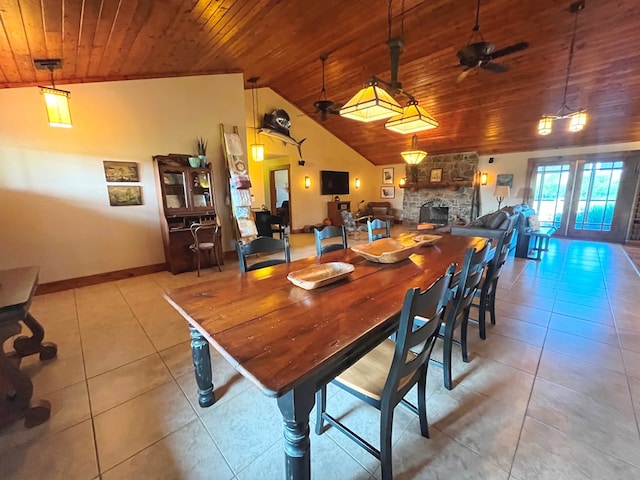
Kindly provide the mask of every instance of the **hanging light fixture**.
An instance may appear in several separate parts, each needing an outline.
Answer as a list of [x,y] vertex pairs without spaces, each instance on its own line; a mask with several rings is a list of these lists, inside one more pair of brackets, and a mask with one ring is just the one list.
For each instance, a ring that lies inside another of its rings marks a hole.
[[563,100],[562,103],[554,115],[543,115],[539,121],[538,126],[538,133],[541,135],[549,135],[552,131],[553,121],[561,119],[570,119],[568,130],[572,132],[582,131],[587,121],[587,114],[585,109],[572,109],[567,104],[567,96],[570,72],[574,53],[575,39],[578,17],[579,12],[585,8],[585,0],[580,0],[571,4],[569,11],[575,15],[573,31],[571,41],[566,75]]
[[40,91],[44,98],[49,122],[50,126],[54,127],[71,128],[72,125],[68,100],[71,92],[55,88],[53,71],[62,67],[62,59],[35,59],[34,62],[36,69],[43,70],[49,70],[52,87],[45,87],[39,86]]
[[418,149],[417,143],[418,139],[417,135],[415,133],[412,137],[411,150],[401,152],[401,155],[407,164],[412,165],[417,165],[427,156],[427,152]]
[[[386,82],[376,77],[372,77],[367,84],[350,99],[340,110],[340,116],[364,122],[368,122],[390,118],[384,127],[396,132],[406,134],[438,127],[438,122],[418,104],[414,97],[403,90],[402,85],[398,80],[399,59],[404,45],[401,37],[391,38],[392,10],[392,0],[388,0],[388,38],[387,45],[390,51],[391,75],[391,82]],[[409,101],[406,107],[402,108],[392,95],[402,94],[408,97]],[[402,4],[402,31],[404,19],[404,0]],[[385,86],[389,89],[388,93],[381,85]]]
[[264,145],[257,142],[256,110],[258,109],[257,95],[255,90],[256,88],[256,84],[260,77],[252,77],[248,79],[248,82],[252,84],[252,106],[253,128],[254,141],[252,145],[250,145],[251,153],[253,160],[257,162],[260,162],[264,160]]
[[439,122],[421,107],[415,99],[411,98],[405,107],[402,114],[390,118],[385,124],[385,128],[399,133],[406,134],[427,130],[438,127]]

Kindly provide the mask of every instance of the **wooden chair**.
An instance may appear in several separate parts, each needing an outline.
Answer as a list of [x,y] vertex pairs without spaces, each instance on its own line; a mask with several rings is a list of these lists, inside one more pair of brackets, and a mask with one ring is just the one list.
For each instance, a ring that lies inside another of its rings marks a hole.
[[197,261],[197,276],[200,277],[201,259],[201,254],[207,251],[211,264],[213,261],[213,256],[215,256],[217,266],[219,271],[221,272],[221,264],[216,243],[218,240],[218,235],[220,226],[216,224],[207,224],[195,223],[190,226],[191,235],[192,233],[194,243],[189,246],[189,249],[196,255]]
[[[507,259],[512,243],[517,231],[515,228],[499,238],[493,259],[488,263],[480,286],[476,291],[475,295],[478,299],[478,303],[472,303],[471,307],[478,308],[478,312],[479,335],[481,339],[486,339],[486,314],[488,310],[490,314],[490,320],[492,324],[496,324],[495,302],[495,298],[497,286],[500,274]],[[474,322],[476,320],[469,319]]]
[[[442,319],[444,308],[452,293],[450,287],[455,265],[451,265],[443,276],[422,293],[418,287],[406,291],[395,342],[388,338],[333,380],[334,384],[374,407],[380,411],[380,451],[326,412],[326,385],[317,392],[316,406],[317,410],[316,433],[321,435],[325,421],[346,435],[357,444],[381,461],[382,480],[393,479],[391,446],[393,413],[397,404],[401,402],[419,417],[421,433],[424,438],[429,436],[426,408],[426,382],[429,359]],[[418,388],[418,408],[403,398],[417,382]]]
[[[473,248],[467,250],[461,272],[454,280],[456,287],[455,294],[447,307],[446,318],[440,329],[439,338],[444,339],[442,363],[432,359],[430,361],[443,367],[444,375],[444,386],[449,390],[453,389],[452,376],[452,347],[454,343],[461,347],[463,361],[468,363],[467,338],[467,329],[470,307],[483,275],[492,241],[488,238],[485,244],[478,252]],[[460,341],[454,340],[453,336],[457,326],[460,326]]]
[[[316,251],[317,256],[320,256],[325,253],[341,249],[347,249],[347,233],[344,225],[340,227],[330,226],[326,226],[320,230],[314,228]],[[341,236],[341,243],[330,243],[323,246],[322,241],[323,240],[331,238],[336,238]]]
[[368,220],[367,221],[368,238],[369,242],[382,238],[387,238],[391,236],[391,222],[387,219],[388,220],[378,219]]
[[[238,255],[240,270],[243,273],[274,265],[286,263],[290,263],[290,249],[288,235],[281,239],[277,239],[270,237],[259,237],[248,243],[243,245],[236,241],[236,247]],[[256,262],[250,265],[247,262],[247,257],[259,254],[272,254],[277,252],[283,252],[284,258],[270,258]]]

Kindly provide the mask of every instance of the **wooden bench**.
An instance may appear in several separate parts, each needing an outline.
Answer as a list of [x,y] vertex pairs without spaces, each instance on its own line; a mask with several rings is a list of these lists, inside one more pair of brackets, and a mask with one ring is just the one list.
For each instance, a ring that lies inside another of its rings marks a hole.
[[550,237],[557,231],[557,227],[543,227],[536,230],[525,231],[523,234],[533,239],[533,246],[529,248],[529,253],[528,258],[538,260],[540,260],[542,252],[548,251],[549,241]]

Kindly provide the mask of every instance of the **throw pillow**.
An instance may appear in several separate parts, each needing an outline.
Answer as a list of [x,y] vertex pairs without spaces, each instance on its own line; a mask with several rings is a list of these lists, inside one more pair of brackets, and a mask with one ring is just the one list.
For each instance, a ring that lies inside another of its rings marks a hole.
[[530,228],[535,231],[535,230],[539,230],[541,225],[539,219],[537,215],[532,215],[528,217],[528,223]]
[[508,221],[509,215],[505,212],[501,210],[493,213],[485,222],[486,228],[493,229],[497,229],[501,227],[504,222]]
[[387,215],[387,207],[372,207],[373,216],[376,217],[383,216]]

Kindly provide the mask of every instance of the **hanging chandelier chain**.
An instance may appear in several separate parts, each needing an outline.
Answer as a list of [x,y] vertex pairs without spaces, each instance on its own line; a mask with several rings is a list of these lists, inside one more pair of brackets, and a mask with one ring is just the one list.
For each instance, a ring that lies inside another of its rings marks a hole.
[[573,58],[574,54],[575,40],[576,35],[577,27],[578,16],[581,9],[576,9],[574,23],[573,31],[571,41],[569,55],[569,59],[567,67],[565,83],[564,91],[563,102],[560,109],[562,110],[566,109],[571,110],[568,106],[566,102],[566,96],[567,98],[569,80],[572,63]]

